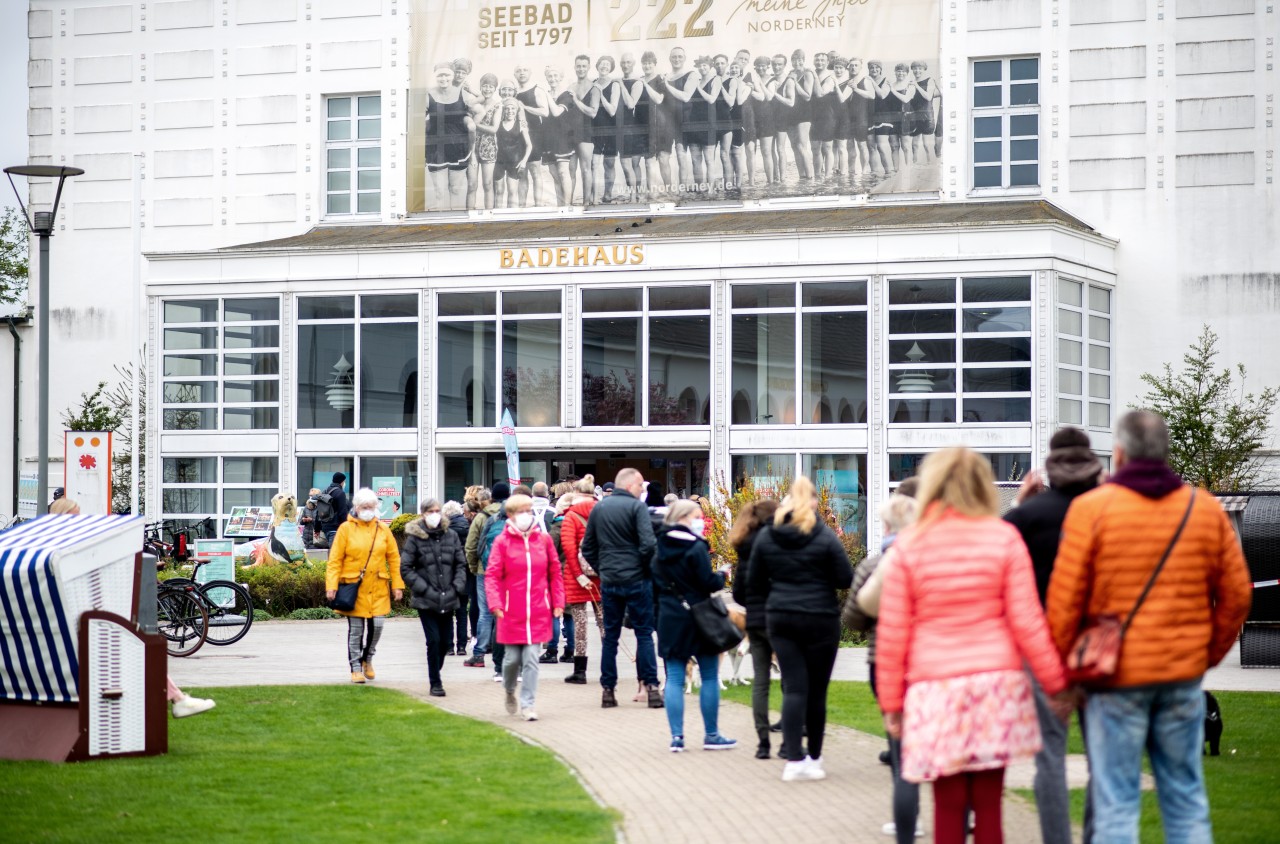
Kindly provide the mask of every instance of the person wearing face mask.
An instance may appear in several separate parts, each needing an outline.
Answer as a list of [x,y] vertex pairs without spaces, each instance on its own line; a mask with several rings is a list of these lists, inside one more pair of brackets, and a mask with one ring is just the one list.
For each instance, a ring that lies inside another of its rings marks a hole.
[[653,571],[658,593],[658,653],[664,659],[666,672],[665,705],[672,737],[670,752],[685,751],[683,722],[685,674],[690,660],[696,660],[701,678],[699,700],[705,733],[703,750],[724,750],[736,747],[737,741],[723,736],[718,732],[719,683],[719,651],[701,638],[688,607],[700,603],[725,587],[725,574],[712,571],[708,545],[702,534],[704,528],[701,508],[692,501],[678,501],[665,513],[665,530],[658,539]]
[[379,498],[371,488],[360,488],[351,499],[351,510],[345,522],[339,526],[330,549],[326,570],[326,598],[333,601],[340,583],[361,583],[354,608],[349,611],[340,611],[348,620],[348,654],[352,683],[362,684],[375,677],[373,660],[385,619],[391,610],[391,597],[401,601],[404,588],[399,550],[391,531],[378,520]]
[[514,493],[505,503],[506,523],[500,535],[494,540],[489,556],[484,579],[488,606],[497,620],[496,640],[504,646],[502,673],[506,710],[514,716],[517,711],[517,674],[521,679],[519,714],[526,721],[537,721],[535,709],[540,650],[551,637],[552,619],[563,616],[565,595],[559,556],[551,536],[537,525],[533,515],[531,497]]
[[450,643],[453,614],[458,608],[466,588],[467,566],[462,544],[457,535],[443,518],[441,502],[433,497],[421,505],[421,517],[406,525],[400,570],[410,592],[412,606],[417,609],[426,641],[430,695],[440,697],[445,696],[440,673]]

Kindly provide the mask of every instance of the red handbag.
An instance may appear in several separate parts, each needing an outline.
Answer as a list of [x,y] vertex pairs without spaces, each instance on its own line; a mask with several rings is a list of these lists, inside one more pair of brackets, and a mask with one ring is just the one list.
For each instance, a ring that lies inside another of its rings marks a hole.
[[1186,510],[1178,527],[1146,584],[1138,600],[1123,622],[1115,615],[1105,615],[1094,618],[1078,635],[1067,655],[1066,666],[1069,682],[1086,685],[1104,683],[1113,678],[1118,668],[1124,638],[1135,615],[1143,603],[1179,538],[1189,518],[1196,496],[1197,489],[1193,488]]

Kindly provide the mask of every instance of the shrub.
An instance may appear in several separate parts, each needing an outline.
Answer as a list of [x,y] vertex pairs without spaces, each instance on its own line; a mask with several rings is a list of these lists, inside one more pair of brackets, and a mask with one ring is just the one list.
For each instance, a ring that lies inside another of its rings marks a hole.
[[276,617],[286,616],[295,610],[310,608],[323,608],[325,603],[325,573],[323,567],[306,566],[291,570],[285,566],[268,565],[237,569],[237,580],[247,585],[255,607],[261,607]]
[[328,619],[339,618],[339,614],[325,607],[312,607],[310,608],[302,608],[294,610],[288,614],[287,618],[293,620],[324,620]]
[[270,613],[265,610],[256,607],[253,611],[253,619],[255,622],[260,621],[267,621],[272,619],[273,617]]
[[415,513],[402,513],[391,521],[389,527],[397,542],[398,546],[403,547],[404,539],[404,530],[406,525],[418,517]]

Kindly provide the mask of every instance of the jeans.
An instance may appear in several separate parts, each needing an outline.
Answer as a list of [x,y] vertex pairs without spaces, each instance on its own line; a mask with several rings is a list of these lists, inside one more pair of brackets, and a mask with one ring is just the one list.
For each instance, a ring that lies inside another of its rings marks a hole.
[[1042,740],[1042,748],[1035,757],[1035,772],[1033,784],[1043,844],[1071,844],[1072,836],[1065,762],[1068,726],[1055,715],[1049,707],[1047,696],[1035,678],[1031,677],[1033,692]]
[[1202,768],[1204,701],[1200,679],[1189,681],[1096,692],[1089,696],[1085,710],[1087,749],[1091,765],[1091,793],[1094,809],[1094,834],[1091,844],[1136,844],[1138,837],[1142,749],[1148,752],[1155,781],[1167,844],[1211,844],[1212,834]]
[[473,657],[483,656],[489,652],[493,637],[495,626],[495,616],[489,611],[483,575],[477,575],[476,580],[476,587],[479,610],[479,616],[476,631],[476,640],[473,650]]
[[651,580],[647,579],[617,585],[601,584],[601,599],[604,621],[604,635],[601,660],[601,684],[603,688],[615,689],[618,681],[617,654],[624,615],[628,615],[637,640],[636,662],[638,679],[647,686],[656,686],[658,682],[656,653],[653,640],[654,624],[654,600]]
[[574,640],[574,620],[570,614],[566,614],[561,618],[553,618],[552,629],[552,637],[547,647],[552,652],[557,650],[560,641],[562,630],[567,647],[572,648],[568,644]]
[[452,619],[451,614],[419,610],[419,618],[426,642],[429,684],[433,687],[441,684],[440,672],[448,646],[448,641],[451,636]]
[[[701,679],[699,699],[705,735],[711,737],[718,735],[719,682],[718,677],[719,655],[698,655],[696,659]],[[664,701],[672,737],[684,737],[684,689],[687,665],[686,660],[664,660],[666,672],[666,685],[664,693]]]
[[515,692],[518,674],[521,679],[519,694],[519,702],[521,710],[533,708],[538,684],[538,670],[539,644],[506,644],[504,648],[504,655],[501,667],[504,689],[508,692]]
[[749,645],[753,669],[752,696],[751,695],[754,725],[760,745],[768,749],[770,741],[770,725],[768,707],[771,678],[771,666],[773,650],[765,628],[752,627],[748,629]]
[[839,617],[795,612],[770,612],[767,618],[768,634],[778,658],[784,684],[782,713],[783,745],[788,759],[801,759],[802,734],[807,728],[810,757],[817,759],[821,757],[825,729],[827,692],[838,649],[840,626]]

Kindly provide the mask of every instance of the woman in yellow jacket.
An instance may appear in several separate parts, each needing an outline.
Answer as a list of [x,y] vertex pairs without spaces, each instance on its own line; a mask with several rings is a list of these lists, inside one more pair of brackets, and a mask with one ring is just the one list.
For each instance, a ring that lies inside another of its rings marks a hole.
[[385,619],[391,610],[391,595],[398,601],[403,597],[404,582],[401,576],[399,550],[391,531],[378,520],[379,498],[370,488],[360,488],[353,497],[351,510],[345,523],[340,525],[330,548],[326,574],[326,596],[331,601],[336,595],[339,584],[359,581],[363,569],[364,575],[353,610],[342,612],[348,619],[348,653],[352,683],[362,684],[376,676],[372,662]]

